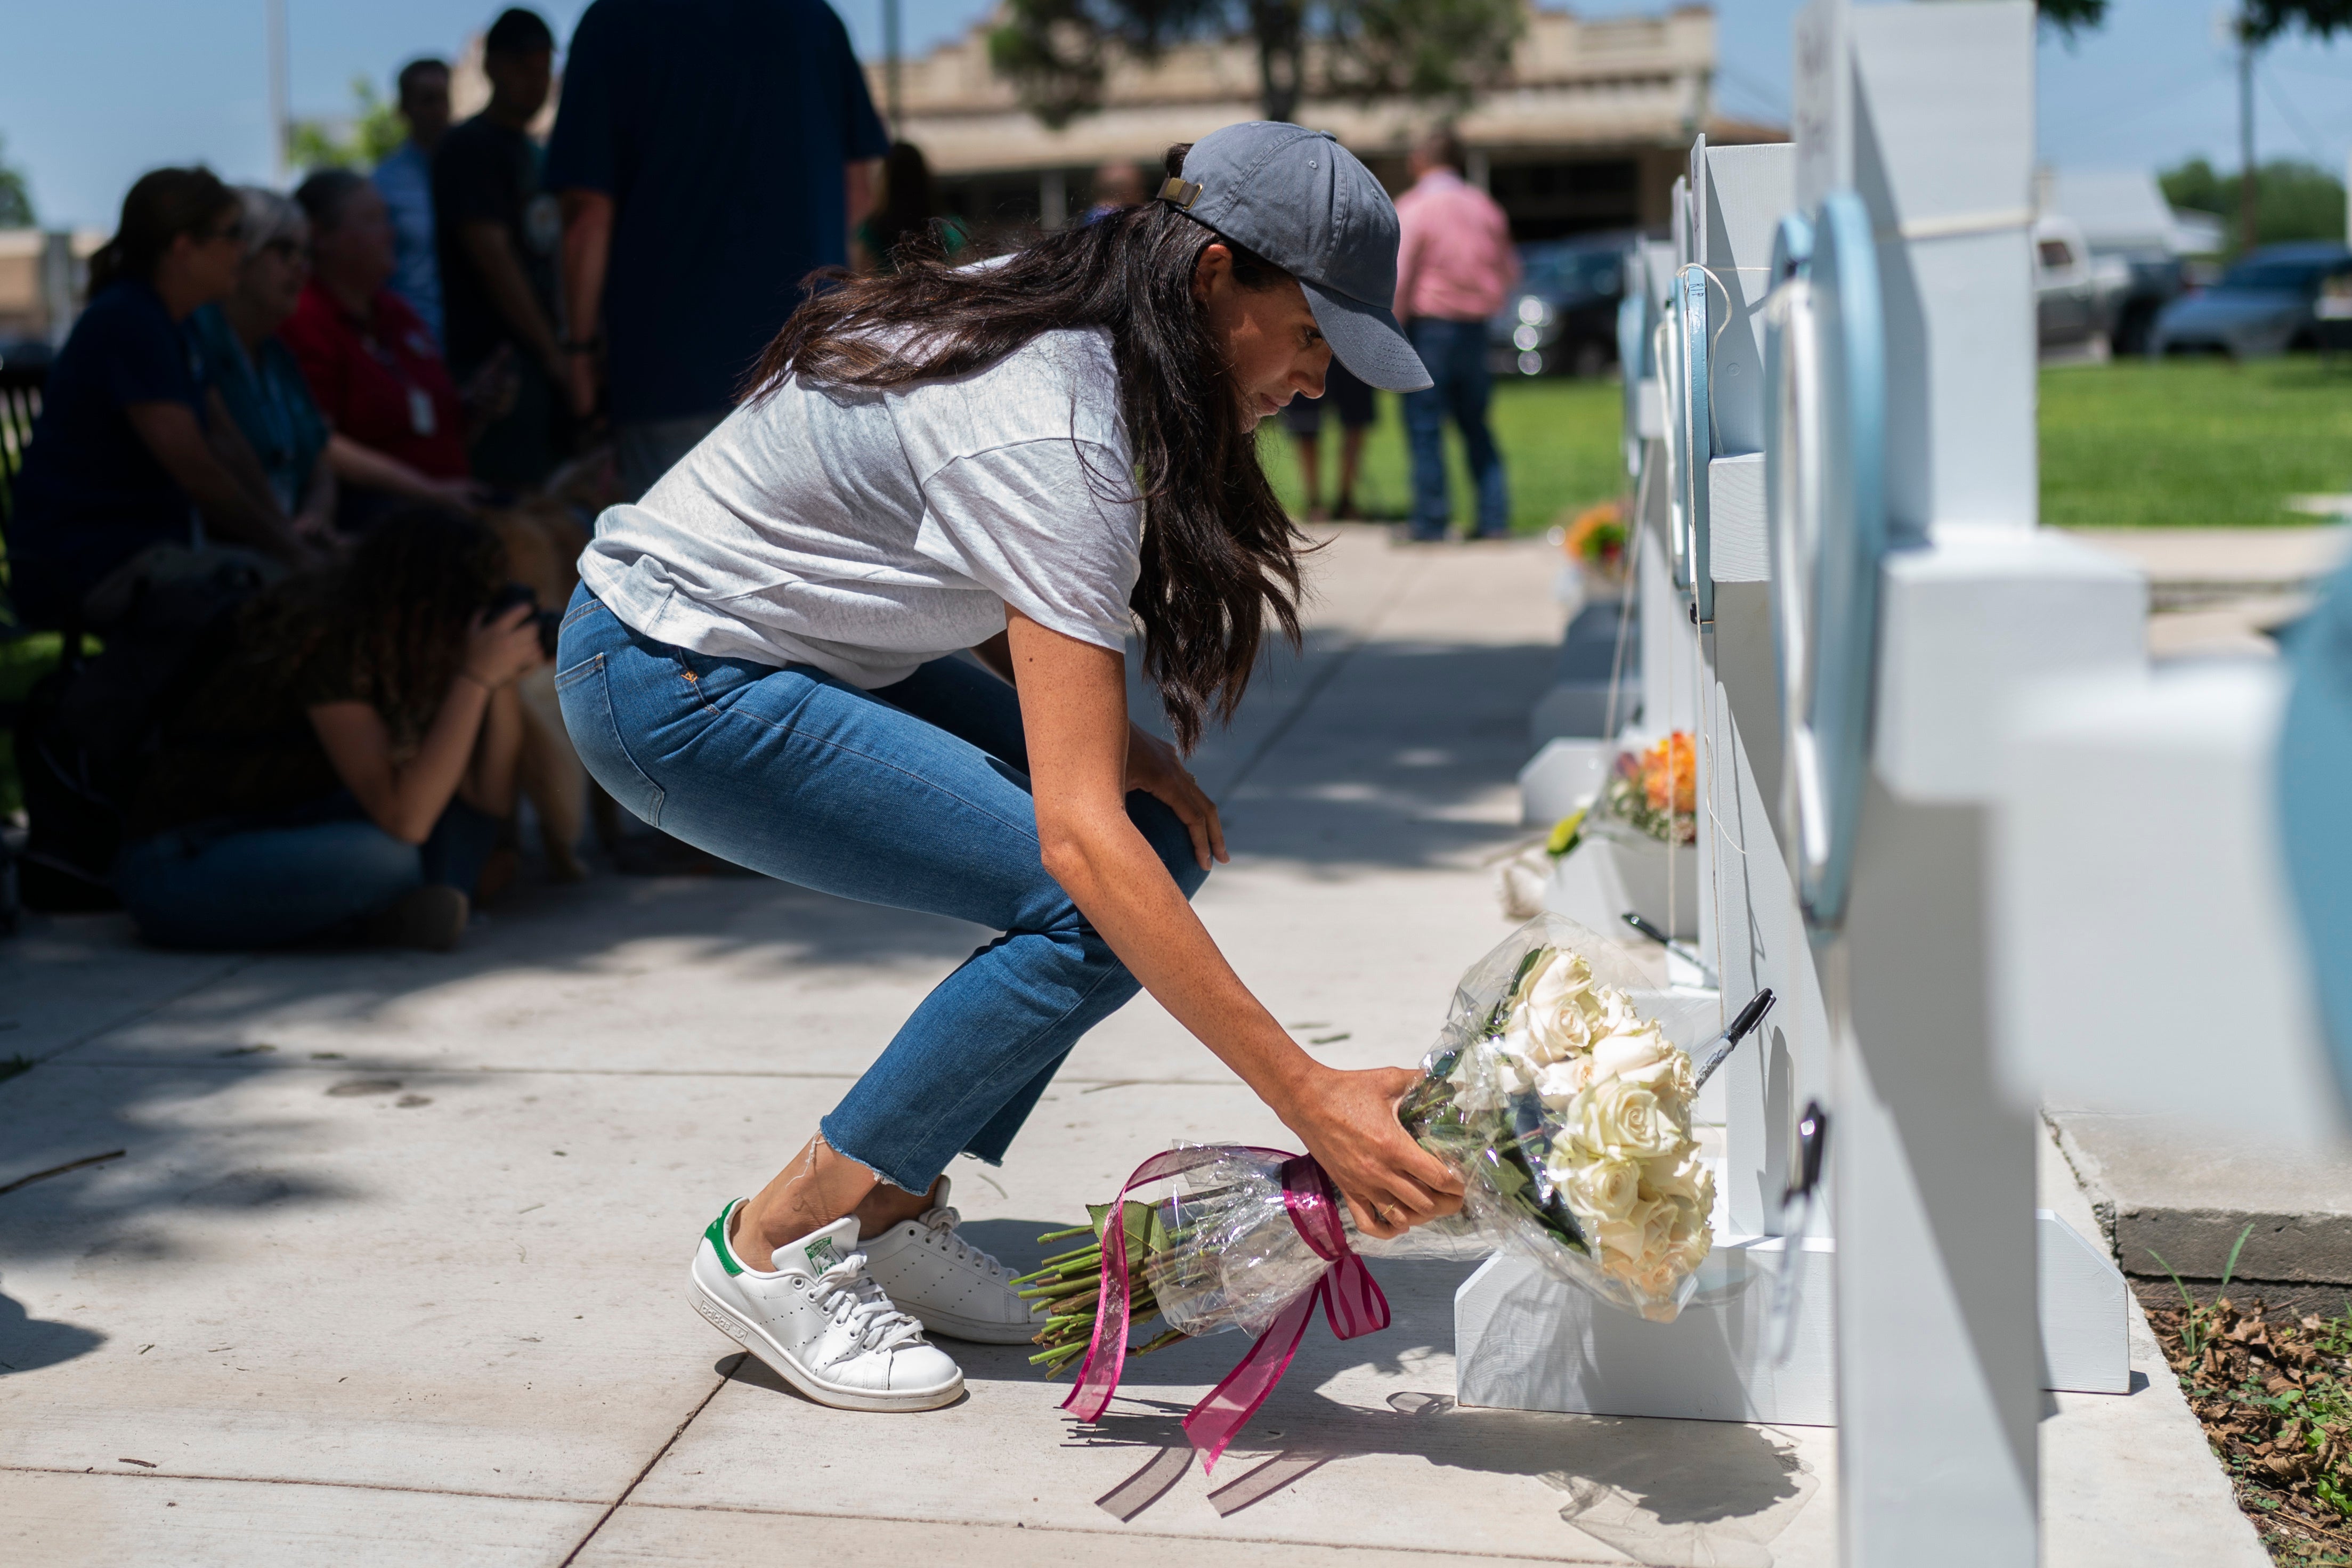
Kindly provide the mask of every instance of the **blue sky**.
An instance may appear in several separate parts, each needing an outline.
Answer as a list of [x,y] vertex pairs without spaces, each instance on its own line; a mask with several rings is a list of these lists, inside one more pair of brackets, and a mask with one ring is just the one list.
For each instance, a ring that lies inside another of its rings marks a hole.
[[[44,222],[109,227],[122,189],[145,167],[198,158],[235,179],[266,179],[269,170],[264,0],[11,0],[6,48],[0,51],[0,134],[8,160],[27,170]],[[2217,40],[2214,16],[2222,0],[2113,0],[2106,27],[2071,45],[2051,37],[2042,47],[2040,141],[2044,159],[2063,164],[2159,167],[2200,152],[2225,167],[2235,163],[2236,101],[2231,57]],[[289,0],[293,102],[299,114],[344,112],[354,74],[383,81],[401,61],[419,52],[450,53],[499,8],[493,0]],[[2352,37],[2326,47],[2291,39],[2267,56],[2257,97],[2260,154],[2310,157],[2340,172],[2352,142]],[[1798,0],[1720,0],[1722,107],[1748,117],[1786,119],[1790,25]],[[956,34],[987,13],[991,0],[904,0],[908,47],[915,50]],[[862,53],[879,53],[881,0],[837,0]],[[1668,0],[1589,0],[1578,9],[1595,16],[1663,9]],[[566,36],[586,0],[548,0],[538,8]]]

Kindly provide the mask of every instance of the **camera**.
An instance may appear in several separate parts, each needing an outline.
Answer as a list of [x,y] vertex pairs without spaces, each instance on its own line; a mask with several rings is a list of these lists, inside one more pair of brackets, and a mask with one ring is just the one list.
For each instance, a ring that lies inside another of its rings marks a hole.
[[551,661],[555,657],[561,621],[561,612],[539,607],[536,592],[530,585],[509,581],[495,594],[486,612],[487,619],[495,622],[519,603],[533,607],[528,621],[536,626],[543,654]]

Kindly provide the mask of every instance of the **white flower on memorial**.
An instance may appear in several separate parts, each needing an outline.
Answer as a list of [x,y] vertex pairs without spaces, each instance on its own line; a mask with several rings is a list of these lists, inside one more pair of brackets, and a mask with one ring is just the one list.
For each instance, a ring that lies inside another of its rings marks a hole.
[[1691,1103],[1696,1089],[1692,1061],[1624,990],[1594,975],[1595,961],[1559,940],[1556,924],[1545,917],[1493,956],[1465,981],[1455,1008],[1456,1053],[1401,1113],[1421,1143],[1471,1178],[1471,1206],[1481,1220],[1515,1237],[1563,1276],[1651,1319],[1671,1322],[1688,1295],[1691,1276],[1711,1249],[1714,1181],[1691,1133]]

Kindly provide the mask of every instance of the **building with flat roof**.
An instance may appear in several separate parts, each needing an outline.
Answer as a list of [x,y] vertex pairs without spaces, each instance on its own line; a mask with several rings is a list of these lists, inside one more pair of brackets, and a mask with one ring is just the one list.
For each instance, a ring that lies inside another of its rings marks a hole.
[[[1566,11],[1534,7],[1507,77],[1455,121],[1475,178],[1496,194],[1523,241],[1609,229],[1665,230],[1671,187],[1698,131],[1722,143],[1786,141],[1785,129],[1726,118],[1715,110],[1716,18],[1711,8],[1688,5],[1659,16],[1586,20]],[[1105,162],[1134,160],[1152,171],[1168,146],[1260,113],[1255,46],[1241,39],[1172,47],[1151,66],[1124,59],[1112,67],[1102,110],[1050,131],[1019,105],[1013,85],[992,69],[986,42],[993,19],[900,67],[900,134],[926,153],[948,213],[973,225],[1063,221],[1087,204],[1094,170]],[[1299,121],[1333,131],[1394,191],[1405,184],[1405,152],[1438,111],[1403,99],[1371,102],[1309,96],[1298,110]],[[888,103],[886,70],[878,61],[867,67],[876,104]]]

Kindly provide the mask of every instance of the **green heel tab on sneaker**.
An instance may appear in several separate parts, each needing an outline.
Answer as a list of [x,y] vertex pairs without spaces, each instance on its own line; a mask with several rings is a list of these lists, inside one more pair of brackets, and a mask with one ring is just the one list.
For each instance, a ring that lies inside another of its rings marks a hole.
[[733,1250],[727,1235],[728,1221],[740,1200],[730,1200],[706,1230],[706,1237],[712,1244],[717,1256],[726,1274],[732,1276],[742,1274],[745,1270]]

